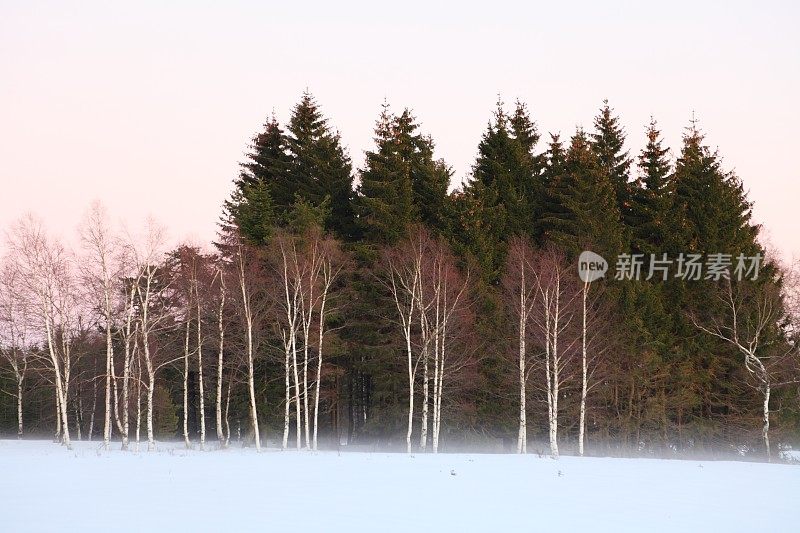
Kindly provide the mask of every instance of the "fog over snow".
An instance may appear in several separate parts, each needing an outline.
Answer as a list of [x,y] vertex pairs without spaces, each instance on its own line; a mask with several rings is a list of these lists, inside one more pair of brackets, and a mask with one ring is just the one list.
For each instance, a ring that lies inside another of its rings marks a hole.
[[562,457],[558,460],[533,455],[340,453],[330,452],[263,451],[234,447],[224,451],[186,451],[181,443],[160,443],[158,452],[127,452],[102,450],[102,443],[76,442],[72,451],[48,441],[0,441],[0,504],[4,531],[140,531],[150,529],[169,531],[436,531],[440,532],[533,531],[797,531],[800,465],[713,461]]

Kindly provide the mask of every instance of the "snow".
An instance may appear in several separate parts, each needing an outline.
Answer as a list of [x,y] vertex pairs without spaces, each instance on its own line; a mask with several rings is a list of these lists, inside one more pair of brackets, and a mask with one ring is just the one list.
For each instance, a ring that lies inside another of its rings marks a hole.
[[240,449],[200,451],[183,449],[179,443],[160,443],[158,452],[121,452],[117,448],[103,452],[100,443],[75,442],[72,452],[49,441],[0,441],[0,513],[3,531],[140,531],[144,530],[247,531],[387,531],[589,531],[798,531],[799,524],[800,465],[743,462],[561,457],[558,461],[533,455],[443,454],[437,455],[346,452],[307,452]]

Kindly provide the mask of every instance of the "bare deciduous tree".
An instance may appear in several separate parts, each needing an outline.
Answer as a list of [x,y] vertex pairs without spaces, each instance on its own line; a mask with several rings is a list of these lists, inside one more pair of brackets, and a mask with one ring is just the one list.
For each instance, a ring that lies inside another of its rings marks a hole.
[[752,380],[751,386],[760,393],[762,402],[762,438],[767,458],[771,459],[771,449],[769,436],[770,422],[770,397],[776,387],[795,382],[791,377],[787,379],[787,370],[796,370],[796,361],[792,361],[796,347],[785,338],[786,312],[780,292],[775,285],[725,280],[717,295],[724,311],[723,316],[712,316],[702,319],[693,314],[691,318],[697,328],[724,341],[736,349],[743,358],[743,365]]

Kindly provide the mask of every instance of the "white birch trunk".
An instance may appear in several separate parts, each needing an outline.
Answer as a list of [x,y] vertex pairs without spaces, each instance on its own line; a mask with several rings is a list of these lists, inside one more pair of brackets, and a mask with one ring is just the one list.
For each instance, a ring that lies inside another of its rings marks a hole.
[[217,368],[216,410],[216,429],[218,441],[223,447],[227,445],[224,432],[223,423],[222,400],[223,386],[224,338],[225,332],[223,319],[225,302],[225,290],[222,271],[219,271],[220,283],[220,304],[218,314],[218,323],[219,345]]
[[290,422],[290,408],[291,404],[290,381],[290,369],[291,345],[289,340],[285,341],[284,379],[285,389],[284,422],[284,426],[282,444],[282,449],[287,449],[288,445]]
[[185,330],[183,383],[183,435],[186,449],[190,448],[190,442],[188,428],[188,384],[189,362],[189,347],[190,325],[189,319],[187,317]]
[[[138,378],[136,384],[136,397],[137,401],[136,418],[136,429],[135,433],[136,449],[137,453],[139,450],[141,423],[141,389],[142,377],[141,364],[140,361],[137,365],[137,370]],[[125,444],[127,445],[127,432]]]
[[148,446],[148,451],[152,451],[155,450],[154,430],[153,423],[153,408],[154,404],[153,402],[155,383],[155,374],[152,370],[148,370],[148,379],[149,381],[147,389],[147,424]]
[[520,405],[519,412],[519,426],[517,448],[517,453],[522,454],[526,453],[527,441],[526,400],[526,327],[527,323],[526,316],[527,303],[525,302],[526,290],[524,264],[521,269],[520,288],[519,315],[518,331],[519,335],[519,359],[518,363],[519,369],[519,385],[520,383],[519,398]]
[[323,357],[323,346],[325,314],[325,310],[328,288],[330,284],[330,276],[326,275],[325,286],[320,305],[319,315],[318,338],[318,354],[316,378],[314,404],[313,446],[312,447],[316,452],[318,445],[318,427],[319,411],[320,389],[322,373]]
[[229,382],[228,387],[225,408],[224,420],[225,424],[225,447],[229,446],[231,435],[229,420],[229,413],[230,401],[231,389],[232,383]]
[[246,335],[246,346],[248,366],[248,385],[250,417],[256,449],[260,453],[261,445],[254,382],[254,360],[253,317],[245,276],[243,251],[240,246],[239,253],[239,280],[242,296],[245,315]]
[[[106,450],[109,448],[111,435],[111,396],[112,392],[111,388],[112,368],[114,364],[113,351],[113,341],[110,320],[111,322],[110,297],[108,293],[108,288],[105,289],[106,321],[106,369],[105,392],[103,445]],[[93,427],[94,409],[92,415],[92,425]],[[89,439],[91,440],[91,427],[90,429]]]
[[65,377],[68,382],[68,376],[63,376],[67,369],[62,372],[61,363],[57,354],[53,334],[50,315],[45,315],[45,322],[49,356],[54,370],[55,389],[56,393],[58,425],[57,426],[57,437],[60,433],[60,441],[69,449],[71,449],[71,444],[68,417],[67,393],[65,383],[61,381]]
[[551,455],[555,458],[559,458],[558,441],[558,408],[560,377],[560,358],[558,350],[558,339],[560,319],[560,280],[557,278],[554,294],[553,333],[552,337],[553,343],[552,358],[553,362],[552,369],[553,373],[552,384],[552,416],[550,420],[550,439]]
[[771,461],[771,453],[769,435],[769,428],[770,424],[769,415],[769,404],[771,392],[771,384],[767,381],[764,385],[763,394],[764,392],[763,403],[763,421],[762,434],[766,452],[768,461]]
[[299,450],[302,446],[301,415],[301,397],[299,377],[298,368],[296,340],[296,332],[291,330],[290,335],[292,350],[292,370],[295,394],[294,397],[296,421],[296,448]]
[[204,386],[203,377],[202,339],[201,318],[201,307],[198,286],[195,280],[195,292],[197,303],[197,353],[198,375],[198,387],[200,414],[200,449],[205,450],[205,439],[206,435],[205,418]]
[[18,374],[17,379],[17,417],[18,427],[17,438],[20,439],[23,437],[23,387],[24,375],[20,377]]
[[586,405],[588,377],[587,344],[587,298],[589,285],[586,281],[583,286],[582,303],[582,331],[581,335],[582,349],[582,383],[580,409],[579,432],[579,455],[584,456]]
[[55,425],[54,442],[61,442],[61,416],[60,399],[57,390],[57,388],[54,383],[55,412]]

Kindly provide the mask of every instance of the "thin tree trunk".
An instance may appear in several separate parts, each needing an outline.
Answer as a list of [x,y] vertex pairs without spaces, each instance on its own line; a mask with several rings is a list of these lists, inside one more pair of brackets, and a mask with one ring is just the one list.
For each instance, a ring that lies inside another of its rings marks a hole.
[[90,443],[92,441],[94,428],[96,406],[97,396],[97,381],[95,378],[92,382],[92,404],[87,439]]
[[518,327],[519,337],[518,341],[519,345],[519,370],[520,396],[519,425],[517,449],[518,454],[526,454],[527,448],[526,391],[526,313],[527,305],[525,301],[526,290],[524,268],[524,264],[521,270],[519,312],[519,322]]
[[240,247],[239,252],[239,282],[242,295],[242,299],[245,315],[246,334],[247,334],[246,344],[248,365],[248,385],[250,418],[254,436],[256,450],[260,452],[261,446],[256,399],[255,397],[254,374],[253,317],[245,276],[243,251]]
[[285,362],[284,366],[285,384],[285,394],[284,417],[284,427],[282,443],[282,449],[287,449],[288,445],[289,430],[290,424],[290,407],[291,403],[290,384],[290,343],[285,343]]
[[323,358],[324,319],[324,315],[327,296],[327,285],[328,281],[326,278],[326,287],[323,293],[319,313],[318,344],[318,356],[315,388],[314,411],[313,442],[313,450],[317,450],[318,442],[318,427],[319,411],[320,389]]
[[[109,447],[112,429],[111,423],[112,375],[112,369],[114,364],[113,351],[113,341],[112,337],[109,294],[109,289],[106,285],[104,288],[106,315],[106,365],[105,402],[103,444],[106,451]],[[94,414],[94,409],[93,407],[91,427],[93,426]],[[89,440],[91,440],[91,429],[90,427]]]
[[78,392],[74,401],[75,413],[76,433],[76,437],[78,441],[82,441],[82,429],[81,427],[83,419],[82,407],[82,403],[80,394],[80,390],[78,387]]
[[[137,384],[136,396],[137,400],[136,423],[136,431],[135,435],[136,445],[136,451],[139,451],[140,438],[141,420],[141,390],[142,378],[141,365],[139,362],[137,365],[137,371],[138,375]],[[126,434],[126,446],[127,444],[127,432]]]
[[[126,341],[126,345],[124,357],[123,376],[122,405],[122,426],[121,430],[122,446],[122,450],[127,450],[129,445],[130,415],[129,403],[130,389],[130,383],[132,360],[132,356],[130,346]],[[138,375],[138,380],[141,381],[141,361],[137,361]],[[138,355],[138,340],[134,340],[133,352]]]
[[223,421],[222,404],[223,383],[224,341],[224,336],[225,332],[223,318],[224,314],[225,296],[225,291],[222,272],[219,272],[221,286],[220,293],[220,303],[218,315],[219,350],[218,354],[217,371],[216,417],[216,429],[218,440],[221,445],[226,446],[227,444],[224,434],[224,430],[222,426]]
[[557,430],[558,432],[558,406],[560,379],[560,358],[558,354],[558,341],[560,310],[560,285],[557,280],[554,296],[555,305],[553,319],[553,346],[552,357],[553,361],[552,416],[550,423],[550,439],[551,455],[555,458],[559,457]]
[[195,290],[197,302],[197,351],[198,373],[198,387],[200,410],[200,449],[205,450],[205,438],[206,434],[205,419],[204,385],[203,378],[202,342],[201,319],[201,310],[199,292],[197,288],[197,282],[196,282]]
[[57,387],[54,383],[55,412],[55,421],[56,421],[54,437],[54,442],[61,442],[61,422],[60,403],[60,399],[58,393]]
[[148,370],[149,385],[147,388],[147,423],[148,445],[148,451],[153,451],[155,448],[153,418],[153,402],[155,382],[155,374],[152,370]]
[[261,450],[261,446],[256,401],[255,397],[254,376],[254,365],[252,343],[252,325],[248,324],[248,385],[250,404],[250,415],[254,435],[255,444],[257,452]]
[[764,386],[763,411],[763,425],[762,432],[767,458],[771,463],[771,453],[769,435],[769,427],[770,423],[769,418],[769,405],[771,390],[771,386],[768,381]]
[[[50,357],[54,370],[58,422],[57,424],[56,435],[67,448],[71,450],[71,444],[68,420],[67,392],[62,376],[68,384],[68,368],[63,369],[65,374],[62,374],[61,365],[55,350],[52,328],[49,315],[45,320],[47,339]],[[67,361],[65,356],[65,362]]]
[[430,399],[429,398],[429,380],[428,357],[428,352],[427,343],[424,344],[422,357],[423,361],[423,391],[422,412],[420,441],[420,449],[425,452],[427,445],[428,413]]
[[579,455],[584,456],[585,428],[586,405],[587,391],[587,384],[588,380],[587,375],[588,371],[587,354],[587,345],[586,341],[587,333],[587,298],[589,285],[586,281],[583,286],[582,304],[582,381],[580,409],[579,432]]
[[407,453],[411,453],[412,448],[411,444],[411,440],[413,428],[414,395],[414,376],[412,360],[412,355],[410,331],[410,327],[407,329],[406,342],[408,365],[409,391],[409,399],[408,422],[406,439],[407,445]]
[[296,334],[294,330],[290,332],[292,349],[292,368],[294,383],[295,397],[294,397],[296,416],[296,447],[298,450],[302,448],[301,416],[300,393],[300,389],[298,367],[296,341]]
[[229,413],[230,399],[232,383],[229,382],[228,387],[225,408],[224,420],[225,422],[225,439],[224,443],[225,447],[228,447],[230,442],[231,434],[229,419]]
[[188,316],[186,322],[184,349],[184,361],[183,384],[183,433],[186,449],[190,448],[190,442],[188,428],[188,384],[189,362],[189,346],[190,324]]
[[18,431],[17,436],[20,440],[23,436],[23,382],[24,378],[17,378],[17,413]]
[[[308,377],[310,324],[313,316],[313,289],[314,277],[312,273],[309,280],[309,296],[307,305],[301,297],[301,304],[303,307],[303,322],[304,350],[303,369],[302,373],[303,377],[303,401],[305,444],[306,448],[310,449],[311,445],[310,438],[310,423]],[[306,311],[305,307],[308,307],[307,312],[307,316],[305,315]]]

